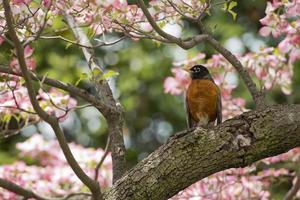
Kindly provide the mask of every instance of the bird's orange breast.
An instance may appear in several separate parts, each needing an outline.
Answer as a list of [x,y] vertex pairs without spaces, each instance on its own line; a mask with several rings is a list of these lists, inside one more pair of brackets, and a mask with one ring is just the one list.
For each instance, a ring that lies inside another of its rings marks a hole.
[[189,110],[191,116],[194,121],[199,122],[204,117],[208,118],[209,123],[210,122],[215,121],[216,117],[217,107],[218,94],[219,90],[215,83],[209,80],[201,80],[195,79],[197,80],[192,80],[192,81],[188,88],[187,93],[187,102]]

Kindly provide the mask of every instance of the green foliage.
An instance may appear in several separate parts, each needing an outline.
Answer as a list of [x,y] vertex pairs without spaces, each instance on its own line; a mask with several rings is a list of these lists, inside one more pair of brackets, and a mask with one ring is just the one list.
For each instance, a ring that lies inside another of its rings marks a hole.
[[232,16],[235,22],[237,15],[238,14],[234,11],[232,9],[237,6],[237,2],[235,1],[228,1],[230,2],[225,2],[223,5],[223,10],[229,12]]
[[0,165],[6,164],[10,164],[17,160],[17,158],[7,152],[1,151],[0,152]]
[[86,73],[81,73],[78,80],[76,81],[75,85],[77,86],[82,80],[86,80],[88,78],[88,74]]
[[98,80],[103,80],[114,77],[118,76],[120,74],[117,72],[112,70],[108,70],[108,71],[104,73],[101,77],[98,78]]

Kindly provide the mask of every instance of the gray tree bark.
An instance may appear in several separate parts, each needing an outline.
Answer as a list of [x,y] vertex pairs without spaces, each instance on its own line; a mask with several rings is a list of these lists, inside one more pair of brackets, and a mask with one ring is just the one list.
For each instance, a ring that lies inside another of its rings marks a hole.
[[182,132],[172,137],[168,142],[139,163],[114,184],[112,188],[104,194],[105,199],[110,200],[122,199],[123,200],[143,200],[145,199],[158,200],[168,199],[193,183],[217,172],[231,168],[244,167],[254,162],[264,158],[280,154],[300,145],[300,105],[281,105],[266,108],[268,109],[246,112],[241,115],[229,120],[214,128],[209,130],[199,128],[195,130],[187,131]]

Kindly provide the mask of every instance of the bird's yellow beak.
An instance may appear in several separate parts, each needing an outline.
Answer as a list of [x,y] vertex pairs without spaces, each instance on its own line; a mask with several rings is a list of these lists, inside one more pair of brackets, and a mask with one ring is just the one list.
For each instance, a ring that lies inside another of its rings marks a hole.
[[185,65],[182,69],[188,72],[190,72],[190,67],[186,65],[186,67]]

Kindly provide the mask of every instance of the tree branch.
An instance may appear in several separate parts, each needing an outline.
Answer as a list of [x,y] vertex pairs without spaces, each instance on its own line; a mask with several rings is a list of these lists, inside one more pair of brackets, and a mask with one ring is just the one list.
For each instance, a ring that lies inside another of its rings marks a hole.
[[[112,161],[113,165],[113,183],[117,180],[126,172],[125,151],[125,147],[123,137],[123,112],[121,106],[116,101],[113,96],[112,92],[106,80],[99,82],[95,76],[93,82],[100,97],[103,103],[104,104],[109,106],[113,108],[110,113],[106,114],[104,113],[108,126],[111,142]],[[81,44],[87,46],[92,46],[88,38],[81,28],[77,26],[76,22],[71,15],[64,13],[65,18],[68,24],[72,30],[77,41]],[[97,68],[103,71],[102,67],[98,64],[94,56],[93,49],[88,49],[82,46],[81,47],[85,58],[88,63],[91,70]]]
[[111,147],[111,141],[110,136],[108,136],[105,149],[101,159],[98,163],[95,169],[95,174],[94,179],[97,180],[99,175],[99,170],[108,154]]
[[241,77],[250,92],[253,99],[255,103],[257,108],[263,108],[267,105],[266,104],[263,94],[257,88],[257,87],[250,76],[247,70],[245,69],[241,63],[230,51],[225,48],[216,40],[211,36],[211,35],[207,37],[207,42],[230,62],[237,71]]
[[300,105],[286,105],[284,106],[276,106],[260,110],[251,111],[224,122],[220,125],[209,130],[199,128],[193,131],[186,131],[180,134],[173,136],[166,144],[162,146],[138,164],[114,184],[112,188],[104,195],[106,200],[120,199],[125,200],[146,199],[157,200],[168,199],[192,184],[208,176],[220,171],[231,168],[244,167],[264,158],[280,154],[300,145]]
[[49,200],[46,198],[42,197],[31,191],[19,186],[14,183],[2,178],[0,178],[0,187],[1,187],[14,193],[24,197],[26,199],[35,198],[33,199],[42,200]]
[[86,175],[75,159],[67,143],[63,133],[59,125],[57,118],[54,116],[50,115],[41,108],[36,98],[36,95],[29,72],[28,73],[27,66],[25,61],[24,52],[24,48],[19,39],[14,29],[13,18],[10,6],[8,0],[3,0],[3,4],[5,17],[8,29],[9,35],[14,43],[15,45],[16,54],[18,59],[22,74],[23,79],[24,78],[26,87],[29,95],[30,101],[34,109],[39,116],[45,121],[50,124],[54,131],[64,154],[68,163],[74,172],[77,176],[91,191],[96,199],[102,199],[102,196],[98,182],[95,181]]
[[144,14],[154,30],[161,36],[166,39],[176,44],[182,48],[184,49],[188,49],[192,48],[198,44],[206,40],[206,39],[208,35],[205,34],[201,35],[197,35],[193,37],[185,39],[185,40],[178,38],[163,31],[156,23],[152,17],[145,4],[143,0],[137,0],[138,3]]
[[[81,198],[83,199],[87,199],[86,198],[86,196],[91,196],[91,194],[87,193],[71,193],[61,198],[51,198],[43,197],[37,194],[30,190],[28,190],[8,180],[1,178],[0,179],[0,187],[1,187],[7,190],[23,197],[25,198],[23,199],[29,199],[33,198],[37,200],[63,200],[72,199],[72,197],[77,196],[84,196],[85,198]],[[76,199],[78,199],[77,197]]]
[[[30,73],[30,78],[35,81],[42,81],[46,84],[50,86],[58,88],[68,92],[73,95],[81,97],[84,100],[92,104],[102,113],[110,113],[113,108],[109,107],[108,105],[104,105],[102,101],[98,100],[100,99],[96,97],[95,96],[90,94],[85,90],[79,88],[70,84],[69,84],[53,79],[42,76],[39,76],[31,72]],[[22,77],[22,74],[15,72],[9,68],[0,65],[0,72],[21,77]]]
[[299,190],[300,188],[300,168],[297,173],[296,180],[295,184],[292,187],[288,192],[284,198],[284,200],[290,200],[294,199],[294,198]]
[[59,39],[68,43],[80,46],[81,47],[83,47],[89,49],[93,49],[104,46],[110,46],[115,44],[125,39],[125,36],[123,36],[116,40],[111,42],[100,42],[97,44],[93,46],[89,46],[81,44],[76,41],[73,41],[64,37],[60,35],[56,35],[58,36],[42,36],[39,38],[44,39]]
[[[225,48],[208,33],[204,28],[201,22],[202,13],[200,13],[199,17],[196,21],[202,33],[205,34],[196,35],[193,37],[185,39],[178,38],[171,35],[165,32],[158,26],[145,5],[143,0],[137,0],[139,5],[142,10],[148,21],[156,32],[161,36],[166,39],[176,44],[184,49],[188,49],[192,48],[198,44],[205,41],[209,43],[212,47],[224,56],[235,68],[240,75],[247,87],[255,103],[257,108],[265,108],[266,104],[263,93],[257,89],[257,88],[246,69],[242,65],[238,59],[229,51]],[[195,19],[191,18],[184,17],[188,20],[193,23],[195,23]],[[169,2],[174,8],[174,5],[169,1]],[[210,5],[208,2],[208,6]]]

